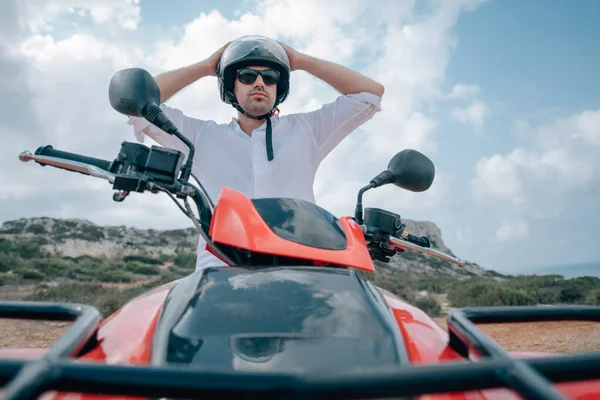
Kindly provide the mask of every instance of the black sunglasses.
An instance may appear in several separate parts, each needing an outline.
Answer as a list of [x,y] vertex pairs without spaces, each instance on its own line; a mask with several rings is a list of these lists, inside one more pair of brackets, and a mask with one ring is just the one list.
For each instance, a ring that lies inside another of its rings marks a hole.
[[237,75],[240,82],[244,84],[250,84],[254,83],[259,75],[262,77],[263,82],[267,85],[273,85],[278,83],[280,75],[278,71],[270,69],[268,70],[259,70],[244,68],[237,71]]

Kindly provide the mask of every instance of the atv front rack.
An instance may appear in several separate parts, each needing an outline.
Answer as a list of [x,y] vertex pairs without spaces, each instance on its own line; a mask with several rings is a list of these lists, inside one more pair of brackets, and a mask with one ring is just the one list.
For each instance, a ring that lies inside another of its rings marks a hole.
[[74,320],[73,325],[52,346],[42,359],[34,360],[10,359],[0,360],[0,383],[4,388],[4,399],[35,399],[44,392],[52,391],[160,398],[216,398],[230,395],[248,398],[300,398],[355,399],[409,396],[503,388],[510,388],[525,399],[565,399],[554,388],[552,383],[600,379],[600,352],[539,358],[514,359],[473,324],[477,322],[517,322],[563,320],[581,320],[600,321],[600,307],[563,306],[557,307],[495,307],[459,309],[449,317],[450,347],[468,359],[472,350],[482,356],[481,360],[380,368],[369,368],[364,370],[323,375],[298,376],[289,374],[226,372],[196,368],[122,366],[80,362],[73,359],[91,339],[100,321],[100,314],[94,307],[64,304],[1,301],[0,306],[0,317],[46,320]]
[[527,360],[519,360],[512,358],[510,354],[477,327],[474,323],[538,322],[545,321],[572,320],[600,321],[600,307],[588,306],[517,306],[513,307],[483,307],[458,309],[449,316],[448,322],[450,345],[453,349],[467,359],[471,352],[475,353],[493,361],[506,361],[507,366],[495,372],[506,386],[514,390],[525,399],[565,399],[554,388],[550,382],[596,379],[600,378],[600,352],[591,352],[580,355],[572,362],[569,357],[557,356],[551,358],[547,361],[558,363],[562,361],[566,370],[552,368],[545,371],[535,367],[536,363],[532,363]]
[[62,336],[57,339],[41,359],[29,362],[21,360],[19,367],[10,374],[7,380],[6,367],[11,365],[10,361],[0,360],[0,378],[3,386],[10,381],[4,390],[3,399],[35,399],[46,391],[46,387],[53,381],[62,377],[56,366],[62,360],[66,360],[78,354],[95,334],[102,318],[101,313],[94,307],[76,304],[61,304],[45,302],[0,301],[0,318],[26,319],[33,320],[73,321],[73,323]]

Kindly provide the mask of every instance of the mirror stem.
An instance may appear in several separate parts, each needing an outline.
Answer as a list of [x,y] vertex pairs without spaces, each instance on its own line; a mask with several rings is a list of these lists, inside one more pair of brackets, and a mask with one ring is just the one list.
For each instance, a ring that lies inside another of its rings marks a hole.
[[191,172],[195,149],[192,143],[184,136],[180,133],[174,123],[168,119],[162,110],[156,104],[148,103],[142,111],[143,117],[153,124],[169,134],[174,135],[180,139],[188,148],[189,152],[186,163],[184,165],[181,172],[181,180],[186,183],[188,182]]
[[151,123],[167,133],[172,135],[179,131],[178,130],[174,123],[168,119],[162,110],[157,105],[152,103],[147,103],[144,107],[141,112],[142,116]]
[[388,169],[379,174],[374,178],[371,181],[371,185],[372,183],[373,187],[378,187],[383,185],[386,184],[392,183],[394,180],[394,176],[393,172]]
[[189,148],[189,153],[186,162],[183,167],[181,173],[181,178],[183,182],[187,183],[191,174],[193,160],[195,149],[192,143],[178,131],[173,134],[176,136]]
[[357,204],[356,204],[354,220],[359,224],[363,224],[363,214],[362,199],[364,192],[377,186],[373,183],[370,183],[370,184],[360,189],[358,193]]

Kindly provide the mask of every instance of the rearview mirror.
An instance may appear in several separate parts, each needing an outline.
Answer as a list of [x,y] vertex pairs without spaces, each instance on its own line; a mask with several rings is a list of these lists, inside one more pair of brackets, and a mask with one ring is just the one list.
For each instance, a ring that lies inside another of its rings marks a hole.
[[391,183],[404,189],[415,192],[423,192],[430,188],[433,182],[435,175],[435,168],[433,162],[425,155],[415,150],[407,149],[396,154],[391,160],[388,165],[388,169],[384,171],[374,178],[371,182],[375,187]]
[[146,70],[139,68],[129,68],[116,72],[112,78],[109,87],[109,98],[111,106],[119,113],[129,116],[144,117],[147,112],[143,112],[149,104],[157,106],[160,104],[160,90],[156,81]]

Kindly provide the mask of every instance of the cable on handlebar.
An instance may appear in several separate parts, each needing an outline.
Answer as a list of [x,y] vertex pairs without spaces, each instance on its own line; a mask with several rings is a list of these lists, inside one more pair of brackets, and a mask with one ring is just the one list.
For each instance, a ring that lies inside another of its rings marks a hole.
[[191,175],[195,180],[196,181],[203,192],[210,205],[212,209],[214,209],[214,205],[210,197],[204,187],[199,180],[192,172]]
[[[192,212],[186,197],[184,201],[188,209],[184,209],[172,193],[163,187],[157,184],[152,185],[157,189],[166,193],[176,204],[185,215],[192,220],[198,232],[202,237],[212,252],[223,261],[229,265],[236,265],[233,261],[219,249],[216,246],[208,236],[207,231],[202,227],[200,222]],[[198,189],[192,186],[188,186],[194,189],[196,196],[198,193]],[[201,205],[195,200],[198,207]],[[200,208],[197,212],[201,213]]]

